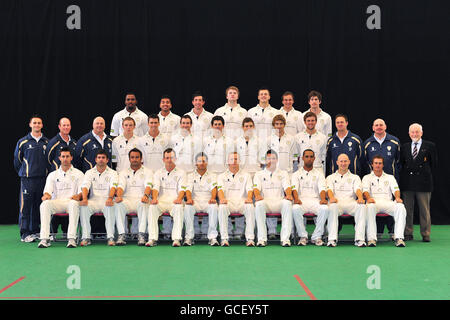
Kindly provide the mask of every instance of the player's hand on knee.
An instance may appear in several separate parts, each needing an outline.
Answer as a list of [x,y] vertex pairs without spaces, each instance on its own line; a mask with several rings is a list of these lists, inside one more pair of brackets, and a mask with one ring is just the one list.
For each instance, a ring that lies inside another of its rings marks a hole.
[[369,198],[367,201],[367,203],[375,203],[375,200],[373,198]]
[[365,200],[362,198],[358,198],[357,201],[358,204],[365,204]]
[[116,197],[115,200],[116,203],[119,203],[123,201],[123,198],[121,197]]
[[398,203],[403,203],[403,200],[401,198],[397,198],[394,200]]
[[214,199],[210,199],[208,203],[211,204],[215,204],[218,202]]
[[264,200],[264,199],[260,194],[259,196],[255,196],[255,201],[260,201]]
[[154,205],[158,204],[158,199],[152,199],[151,204]]
[[82,206],[87,206],[88,204],[88,200],[87,199],[83,199],[81,200],[79,205]]
[[325,199],[321,199],[320,202],[321,205],[327,205],[328,203],[329,202]]
[[114,205],[114,202],[112,198],[108,198],[105,203],[106,206],[110,207]]
[[253,203],[253,199],[249,198],[248,197],[245,201],[246,204],[250,204]]

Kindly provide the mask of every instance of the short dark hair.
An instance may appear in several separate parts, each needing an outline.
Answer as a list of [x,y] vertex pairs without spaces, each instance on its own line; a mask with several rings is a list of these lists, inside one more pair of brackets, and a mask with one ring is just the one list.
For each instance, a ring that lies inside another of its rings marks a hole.
[[97,158],[98,155],[105,155],[108,160],[109,158],[108,154],[106,150],[101,148],[102,149],[99,149],[97,150],[95,158]]
[[135,93],[133,92],[128,92],[125,94],[125,98],[127,95],[133,95],[137,101],[137,97]]
[[142,159],[142,154],[141,150],[137,149],[138,148],[134,148],[130,150],[128,154],[128,156],[129,158],[132,152],[136,152],[140,154],[140,158]]
[[215,115],[217,116],[214,116],[211,120],[211,126],[213,125],[214,121],[221,121],[223,125],[225,125],[225,121],[223,117],[221,116]]
[[274,154],[278,160],[278,155],[276,151],[272,149],[269,149],[266,153],[266,158],[267,156],[267,155],[272,154]]
[[309,111],[305,113],[303,117],[304,123],[306,120],[306,119],[310,117],[314,117],[316,120],[317,122],[317,115],[313,112]]
[[160,122],[159,117],[157,114],[151,114],[148,116],[148,120],[153,119],[157,119],[158,121],[159,122]]
[[284,98],[284,97],[289,95],[292,96],[293,100],[295,98],[293,93],[289,91],[287,91],[283,93],[282,98]]
[[30,117],[29,122],[31,122],[33,118],[39,118],[43,123],[43,118],[38,114],[34,114]]
[[69,152],[72,157],[73,155],[73,154],[72,150],[68,147],[66,146],[67,147],[62,147],[60,150],[60,154],[63,152]]
[[322,94],[319,92],[315,90],[313,90],[309,92],[308,97],[308,102],[312,97],[316,97],[320,100],[318,101],[322,101]]
[[383,166],[384,164],[384,160],[383,156],[382,156],[378,154],[376,155],[372,158],[371,164],[372,163],[373,164],[374,159],[381,159],[383,162]]
[[203,101],[207,101],[206,100],[204,96],[200,91],[197,91],[192,94],[192,99],[193,101],[195,97],[201,96]]
[[335,122],[338,117],[343,117],[344,118],[346,122],[348,122],[348,118],[347,115],[339,113],[339,115],[338,113],[335,117]]
[[128,116],[126,117],[122,120],[122,124],[126,121],[131,121],[135,124],[133,125],[136,125],[136,122],[132,117]]
[[265,90],[269,92],[270,95],[270,91],[268,87],[262,87],[258,89],[258,96],[260,92],[260,91]]
[[172,104],[172,100],[170,96],[166,94],[161,96],[160,101],[164,99],[169,99]]
[[198,153],[195,157],[195,162],[197,162],[198,158],[203,157],[207,158],[206,159],[206,162],[208,162],[208,157],[206,153],[202,152]]
[[314,157],[315,156],[315,152],[311,149],[305,149],[302,154],[303,157],[305,153],[305,152],[309,151],[313,153]]
[[176,153],[174,149],[170,148],[166,148],[168,149],[165,149],[163,153],[163,157],[164,159],[164,155],[167,153],[169,153],[173,152],[176,158]]
[[252,118],[248,117],[247,117],[245,118],[244,118],[242,122],[242,126],[244,126],[244,124],[249,122],[253,123],[254,126],[255,124]]
[[182,116],[181,115],[180,122],[181,124],[182,119],[189,119],[192,125],[192,117],[191,119],[190,115],[186,114]]

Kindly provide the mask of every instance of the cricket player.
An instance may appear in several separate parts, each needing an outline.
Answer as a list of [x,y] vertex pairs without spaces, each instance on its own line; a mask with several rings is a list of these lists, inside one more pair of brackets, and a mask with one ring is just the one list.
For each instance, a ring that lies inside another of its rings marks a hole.
[[[382,212],[394,217],[394,230],[395,246],[400,247],[405,247],[404,237],[404,233],[406,221],[406,210],[400,195],[400,190],[397,182],[394,176],[383,172],[384,163],[384,159],[380,154],[372,158],[371,166],[373,170],[371,173],[363,177],[362,183],[363,187],[363,195],[367,202],[367,232],[368,246],[375,247],[377,240],[376,214]],[[391,200],[393,195],[396,201]]]
[[128,153],[130,165],[128,169],[119,172],[118,185],[115,198],[116,208],[115,214],[117,230],[119,235],[115,245],[126,245],[125,238],[126,226],[123,224],[127,222],[126,214],[136,212],[138,216],[138,246],[145,246],[145,234],[147,226],[147,219],[149,207],[149,200],[151,195],[153,172],[142,165],[142,153],[139,149],[133,148]]
[[118,136],[123,133],[123,129],[122,122],[126,117],[130,117],[134,119],[136,126],[134,132],[136,136],[140,137],[144,135],[148,130],[148,118],[146,114],[142,111],[138,109],[136,95],[130,92],[125,95],[125,108],[114,115],[112,121],[110,133],[111,136],[114,137]]
[[195,167],[194,160],[195,155],[202,151],[202,141],[199,139],[195,139],[191,132],[192,122],[192,118],[186,114],[181,117],[180,123],[180,127],[179,131],[171,136],[171,144],[177,156],[176,162],[176,166],[184,171],[188,174],[194,171]]
[[113,140],[112,147],[112,163],[116,166],[115,169],[119,174],[121,171],[126,170],[130,167],[129,156],[129,151],[137,147],[138,141],[139,138],[134,134],[135,126],[135,120],[130,117],[125,117],[122,122],[122,133],[117,137]]
[[294,109],[293,105],[294,101],[294,95],[291,91],[286,91],[282,96],[282,102],[283,106],[280,108],[281,114],[285,117],[286,121],[286,125],[285,130],[287,134],[294,136],[300,132],[304,130],[303,114],[299,111]]
[[306,213],[314,213],[317,217],[316,222],[316,226],[311,238],[311,242],[319,246],[323,245],[322,237],[325,230],[325,226],[328,216],[328,209],[326,197],[327,188],[325,178],[322,169],[314,168],[315,156],[314,151],[310,149],[303,150],[302,158],[303,166],[291,176],[291,180],[294,202],[292,212],[295,225],[300,239],[297,245],[306,246],[308,241],[308,234],[305,228],[303,216]]
[[216,174],[212,173],[208,170],[208,156],[204,153],[200,153],[195,156],[196,170],[187,176],[186,201],[184,211],[184,220],[186,231],[183,246],[190,246],[193,244],[194,234],[194,215],[199,212],[206,212],[208,215],[208,219],[209,227],[207,231],[210,246],[218,246],[217,238],[218,234],[217,229],[217,222],[218,208],[216,199],[217,195],[217,178]]
[[227,170],[226,169],[227,154],[234,151],[235,145],[234,140],[227,136],[223,134],[225,123],[224,119],[220,116],[214,116],[211,120],[212,134],[205,137],[203,143],[203,149],[204,153],[208,156],[209,162],[209,170],[216,174],[220,174]]
[[73,167],[71,162],[73,158],[71,149],[68,147],[64,147],[58,150],[60,164],[59,169],[50,173],[47,178],[40,207],[41,227],[39,248],[46,248],[50,246],[50,227],[52,215],[56,213],[63,213],[68,212],[69,216],[68,234],[67,235],[68,241],[67,248],[76,248],[77,229],[79,218],[79,201],[81,198],[81,186],[85,175],[79,170]]
[[39,208],[46,180],[47,170],[47,163],[45,155],[45,151],[49,140],[42,134],[43,122],[40,116],[34,115],[30,118],[29,125],[31,132],[19,140],[16,145],[14,153],[14,167],[20,178],[21,182],[19,204],[20,211],[19,220],[21,241],[27,243],[36,241],[39,237],[39,227],[40,221]]
[[[278,163],[278,167],[282,170],[287,171],[290,176],[293,172],[294,164],[298,159],[297,145],[293,136],[286,134],[285,130],[286,120],[283,115],[279,114],[272,119],[272,125],[274,129],[272,134],[267,141],[267,150],[271,149],[277,152],[279,158]],[[277,218],[271,217],[267,219],[269,239],[276,239]]]
[[154,175],[153,181],[152,198],[149,211],[148,220],[148,241],[145,245],[148,247],[156,246],[159,234],[158,218],[165,212],[169,212],[173,219],[172,238],[173,241],[172,246],[177,247],[181,246],[183,219],[183,200],[187,186],[187,178],[184,171],[176,167],[176,155],[172,148],[168,148],[163,153],[163,157],[164,167],[156,171]]
[[191,118],[193,122],[192,125],[192,134],[199,139],[203,139],[211,125],[211,121],[213,114],[205,110],[204,107],[206,100],[204,96],[199,92],[195,92],[192,96],[192,103],[193,107],[189,113],[187,113]]
[[106,245],[111,246],[115,245],[114,237],[115,229],[115,204],[113,200],[118,184],[118,175],[116,171],[107,166],[108,160],[108,154],[104,149],[99,149],[95,158],[96,165],[91,169],[86,172],[81,188],[82,192],[82,199],[80,203],[80,218],[82,229],[82,237],[81,246],[87,246],[91,244],[91,230],[90,219],[93,214],[99,212],[103,213],[105,220],[105,226],[108,240]]
[[253,203],[253,184],[251,175],[244,170],[240,169],[240,160],[238,152],[233,152],[228,155],[228,170],[218,176],[218,186],[217,186],[219,201],[219,226],[222,246],[229,246],[228,237],[228,218],[231,213],[239,213],[244,215],[246,227],[245,226],[246,247],[255,246],[254,237],[255,239],[255,215]]
[[265,162],[265,157],[267,142],[257,136],[256,133],[254,121],[249,117],[246,117],[242,123],[243,135],[239,136],[235,141],[236,152],[238,152],[240,161],[240,168],[243,169],[253,177],[256,172],[262,170],[262,166]]
[[274,108],[269,104],[270,98],[270,93],[269,89],[265,88],[261,88],[258,92],[258,98],[259,102],[257,106],[254,107],[249,110],[247,116],[253,119],[255,124],[258,137],[263,139],[267,139],[271,135],[272,125],[272,121],[274,116],[281,113],[281,111]]
[[331,116],[327,113],[321,108],[322,99],[322,95],[319,91],[312,90],[308,95],[308,103],[310,107],[307,111],[303,113],[309,112],[313,112],[317,117],[317,122],[316,129],[323,134],[328,138],[332,136],[332,121]]
[[254,182],[253,189],[256,203],[255,208],[258,241],[256,246],[265,247],[267,242],[266,213],[281,213],[282,223],[280,238],[282,247],[289,247],[291,244],[289,239],[292,229],[292,203],[293,199],[292,194],[289,176],[287,171],[280,170],[277,166],[278,160],[278,154],[273,150],[266,151],[266,168],[256,173],[253,182]]
[[171,112],[172,105],[171,98],[167,95],[163,95],[160,100],[160,107],[161,111],[158,114],[160,124],[160,128],[159,128],[162,133],[170,136],[178,131],[180,124],[180,116],[177,115]]
[[340,154],[337,160],[338,170],[326,178],[327,188],[327,192],[329,200],[328,235],[327,247],[336,247],[337,243],[338,227],[338,217],[344,213],[354,216],[355,222],[355,246],[361,247],[365,247],[366,208],[364,202],[362,191],[361,180],[357,175],[351,173],[349,169],[350,162],[349,157],[345,154]]
[[[317,120],[317,116],[312,112],[305,112],[304,117],[305,129],[301,132],[300,132],[295,136],[295,140],[297,144],[297,151],[299,155],[304,153],[303,152],[308,149],[313,150],[315,155],[314,168],[317,169],[322,170],[325,176],[325,166],[327,146],[327,137],[316,129]],[[303,167],[303,158],[300,158],[299,164],[298,164],[300,168]]]
[[247,116],[247,110],[240,106],[238,102],[239,96],[239,89],[234,86],[230,86],[225,91],[226,95],[227,103],[223,106],[219,108],[215,111],[214,116],[220,116],[224,119],[225,123],[224,134],[233,139],[233,140],[242,135],[242,129],[241,127],[243,119]]

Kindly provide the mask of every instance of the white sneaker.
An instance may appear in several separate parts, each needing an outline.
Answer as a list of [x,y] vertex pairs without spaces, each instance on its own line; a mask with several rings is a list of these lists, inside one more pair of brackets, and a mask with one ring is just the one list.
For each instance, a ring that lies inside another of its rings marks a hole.
[[118,240],[116,241],[116,245],[119,246],[121,246],[126,245],[125,236],[125,234],[122,234],[118,236]]
[[178,240],[174,240],[172,244],[172,247],[180,247],[181,245],[180,241]]
[[47,248],[51,246],[50,242],[48,240],[44,239],[43,240],[42,239],[38,245],[38,248]]
[[403,239],[398,238],[396,239],[395,240],[395,246],[398,247],[405,247],[406,245],[404,241],[403,240]]
[[298,242],[298,244],[296,245],[301,246],[306,246],[308,241],[308,238],[304,237],[302,237]]
[[246,242],[246,246],[249,247],[254,247],[255,246],[255,242],[253,240],[249,240]]
[[25,237],[24,242],[28,243],[35,242],[36,240],[36,238],[31,235],[27,235],[29,236]]
[[284,247],[290,247],[291,246],[291,242],[288,240],[286,241],[282,241],[281,245]]
[[337,242],[334,240],[329,240],[327,244],[327,247],[335,247],[337,246]]
[[355,246],[360,247],[366,247],[366,245],[365,241],[359,240],[355,242]]
[[145,246],[145,239],[143,235],[138,235],[138,240],[137,245],[140,246]]
[[148,247],[153,247],[157,245],[157,244],[155,240],[149,240],[146,244],[145,242],[145,246]]
[[74,239],[69,239],[68,241],[67,248],[75,248],[77,247],[76,242]]
[[376,247],[377,241],[375,240],[369,240],[368,243],[368,247]]
[[316,246],[323,246],[324,244],[323,240],[320,238],[314,241],[314,242]]
[[209,241],[209,245],[214,246],[219,246],[219,241],[218,243],[217,239],[213,238],[215,239],[210,239]]
[[185,239],[183,243],[183,246],[192,246],[192,239]]
[[229,247],[230,246],[228,240],[222,240],[221,242],[221,246],[224,247]]
[[265,247],[266,245],[266,241],[260,240],[258,241],[256,246],[259,247]]

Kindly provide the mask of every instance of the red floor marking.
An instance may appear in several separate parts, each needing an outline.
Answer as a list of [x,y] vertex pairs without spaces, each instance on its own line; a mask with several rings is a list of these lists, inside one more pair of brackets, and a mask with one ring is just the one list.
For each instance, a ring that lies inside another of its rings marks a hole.
[[0,294],[2,293],[17,283],[23,280],[24,278],[25,280],[25,276],[23,276],[21,277],[7,286],[0,290]]
[[298,275],[294,275],[294,276],[302,287],[307,294],[310,298],[312,300],[317,300],[317,299],[312,293],[309,289],[304,283]]

